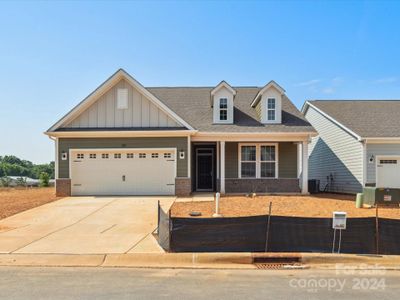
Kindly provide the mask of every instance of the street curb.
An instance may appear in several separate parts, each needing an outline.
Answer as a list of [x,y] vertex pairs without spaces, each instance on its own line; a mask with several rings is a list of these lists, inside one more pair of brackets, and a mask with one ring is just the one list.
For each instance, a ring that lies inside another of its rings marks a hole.
[[57,267],[61,266],[68,267],[122,267],[145,268],[194,268],[217,269],[257,269],[257,264],[292,263],[305,265],[309,268],[314,269],[375,269],[400,270],[400,256],[388,256],[315,253],[130,253],[126,254],[0,254],[0,266],[52,266]]

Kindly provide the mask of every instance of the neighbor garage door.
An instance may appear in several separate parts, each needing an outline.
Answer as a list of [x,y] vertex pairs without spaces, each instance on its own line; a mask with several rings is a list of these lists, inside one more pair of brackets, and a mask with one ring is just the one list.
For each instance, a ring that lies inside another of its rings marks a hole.
[[176,154],[174,149],[149,149],[97,150],[79,150],[75,149],[71,151],[71,183],[72,195],[173,195],[175,191],[176,163]]
[[376,172],[377,180],[377,187],[392,188],[400,188],[400,157],[377,157],[377,168]]

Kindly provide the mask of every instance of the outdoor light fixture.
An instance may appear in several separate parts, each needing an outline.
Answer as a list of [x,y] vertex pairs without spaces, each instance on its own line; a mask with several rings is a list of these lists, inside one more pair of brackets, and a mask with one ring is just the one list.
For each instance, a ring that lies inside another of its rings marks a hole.
[[61,159],[65,161],[66,159],[67,161],[68,156],[66,151],[63,151],[61,154]]
[[179,153],[179,157],[180,159],[184,159],[185,157],[185,152],[184,151],[180,151]]
[[369,163],[373,163],[374,161],[374,155],[371,155],[369,159]]

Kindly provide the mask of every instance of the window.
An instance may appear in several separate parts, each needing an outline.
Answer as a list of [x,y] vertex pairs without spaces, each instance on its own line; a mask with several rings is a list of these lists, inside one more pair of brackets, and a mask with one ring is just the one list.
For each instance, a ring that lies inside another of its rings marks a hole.
[[128,109],[128,89],[124,88],[119,88],[117,91],[117,108],[120,109]]
[[152,153],[151,156],[153,158],[158,158],[158,153]]
[[256,177],[256,146],[241,146],[241,177],[247,178],[250,177]]
[[114,156],[115,159],[121,159],[121,153],[115,153]]
[[84,159],[84,154],[80,153],[77,154],[77,159]]
[[109,154],[107,153],[103,153],[102,155],[102,159],[108,159],[109,158]]
[[168,159],[172,158],[172,157],[171,153],[164,153],[164,158]]
[[277,148],[276,144],[253,144],[249,145],[245,144],[239,145],[239,174],[240,178],[277,178]]
[[275,121],[276,109],[276,102],[275,98],[268,98],[267,101],[267,120],[270,121]]
[[128,159],[130,159],[134,158],[134,153],[127,153],[127,155],[126,155]]
[[139,153],[139,158],[146,158],[146,153]]
[[260,165],[261,172],[260,177],[265,178],[275,178],[276,163],[275,146],[261,146],[261,150]]
[[397,160],[380,160],[380,164],[397,164]]
[[89,156],[90,159],[96,159],[96,154],[90,153]]
[[220,121],[226,121],[228,118],[228,103],[227,98],[221,98],[219,101],[219,117]]

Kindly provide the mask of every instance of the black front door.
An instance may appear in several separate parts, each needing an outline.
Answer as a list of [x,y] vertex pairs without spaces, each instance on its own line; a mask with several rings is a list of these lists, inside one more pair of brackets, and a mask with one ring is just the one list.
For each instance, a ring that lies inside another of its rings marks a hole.
[[214,188],[214,149],[210,148],[200,148],[196,150],[196,168],[197,172],[196,181],[196,190],[201,191],[212,191]]

